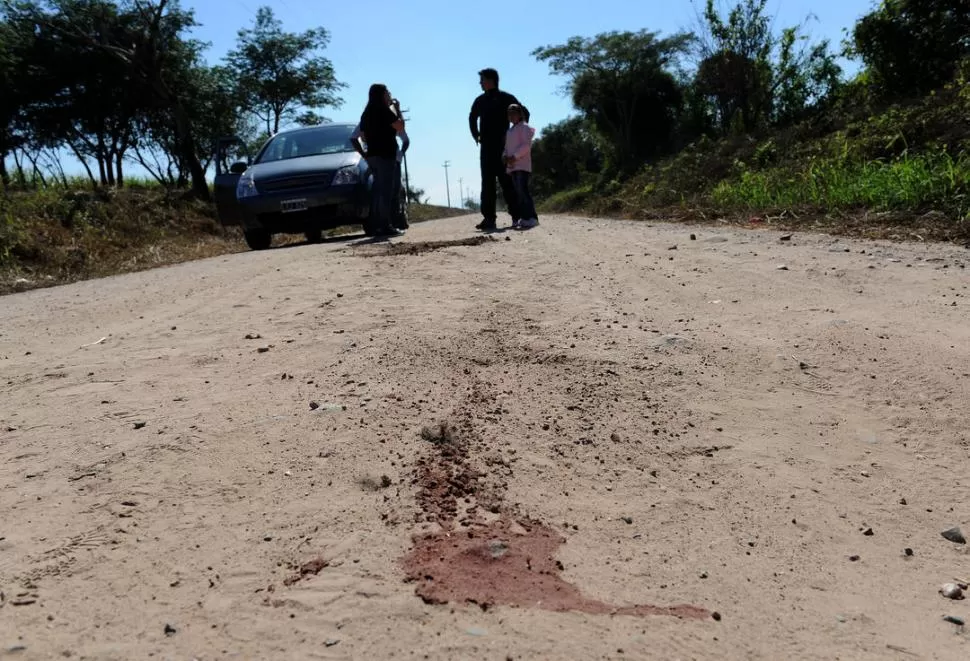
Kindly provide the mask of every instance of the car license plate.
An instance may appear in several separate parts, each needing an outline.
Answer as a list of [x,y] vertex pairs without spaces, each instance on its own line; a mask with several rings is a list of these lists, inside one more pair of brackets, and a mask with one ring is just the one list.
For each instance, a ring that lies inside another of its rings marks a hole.
[[281,213],[289,213],[303,211],[307,210],[307,200],[304,198],[298,199],[286,200],[281,202]]

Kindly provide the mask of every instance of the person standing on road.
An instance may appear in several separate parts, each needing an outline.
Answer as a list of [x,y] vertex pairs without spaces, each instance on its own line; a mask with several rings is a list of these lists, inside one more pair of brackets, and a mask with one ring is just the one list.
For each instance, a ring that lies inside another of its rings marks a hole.
[[507,133],[503,158],[512,181],[517,199],[518,211],[521,219],[513,222],[513,229],[531,229],[539,224],[529,185],[532,171],[531,146],[535,131],[526,121],[527,110],[516,103],[508,107],[508,118],[512,125]]
[[370,87],[368,103],[360,118],[361,135],[367,146],[365,154],[369,168],[374,176],[373,191],[374,201],[370,223],[371,228],[377,235],[394,236],[401,234],[394,226],[395,207],[394,200],[396,162],[398,149],[397,136],[405,127],[398,108],[393,107],[392,98],[386,86],[382,84],[374,84]]
[[[401,140],[396,157],[397,165],[395,177],[395,186],[394,199],[396,203],[393,212],[394,219],[393,226],[400,230],[405,230],[409,227],[405,210],[406,206],[401,198],[402,192],[402,163],[406,152],[411,144],[406,130],[402,129],[396,133]],[[353,147],[366,161],[366,152],[360,141],[367,142],[358,122],[350,138]],[[375,207],[372,195],[372,210]],[[395,99],[392,104],[399,106]]]
[[503,160],[506,133],[509,127],[508,112],[509,105],[520,104],[515,96],[499,89],[499,73],[494,69],[487,68],[479,72],[480,84],[483,93],[474,100],[469,117],[470,130],[473,138],[480,147],[481,187],[481,211],[484,219],[475,228],[484,231],[496,230],[497,226],[496,200],[497,196],[496,178],[500,184],[507,207],[514,224],[521,218],[512,182]]

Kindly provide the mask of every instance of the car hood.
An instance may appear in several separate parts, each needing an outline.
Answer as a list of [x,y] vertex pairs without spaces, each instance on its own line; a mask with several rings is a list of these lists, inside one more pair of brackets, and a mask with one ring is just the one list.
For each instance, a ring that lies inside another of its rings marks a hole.
[[355,152],[342,152],[344,153],[325,154],[254,164],[247,171],[256,181],[282,178],[297,177],[322,172],[332,172],[344,167],[357,165],[361,157]]

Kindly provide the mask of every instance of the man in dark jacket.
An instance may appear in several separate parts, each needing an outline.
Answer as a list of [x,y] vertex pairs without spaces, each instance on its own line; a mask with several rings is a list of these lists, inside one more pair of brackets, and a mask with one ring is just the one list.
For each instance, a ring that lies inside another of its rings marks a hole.
[[514,221],[518,220],[516,199],[511,179],[507,173],[503,157],[505,139],[509,124],[507,111],[510,105],[519,103],[515,96],[499,89],[499,73],[493,69],[484,69],[479,72],[481,86],[483,93],[474,100],[469,117],[469,123],[472,136],[480,147],[480,160],[482,181],[481,190],[481,211],[484,219],[476,228],[485,231],[496,229],[497,216],[496,211],[496,178],[501,186],[508,210]]

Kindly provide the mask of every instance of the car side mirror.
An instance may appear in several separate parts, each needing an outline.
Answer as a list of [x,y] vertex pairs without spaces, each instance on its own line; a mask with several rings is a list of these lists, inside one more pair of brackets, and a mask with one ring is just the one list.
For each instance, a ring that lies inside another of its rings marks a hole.
[[241,174],[245,172],[249,167],[247,163],[242,161],[240,161],[232,164],[230,168],[230,173],[237,174]]

